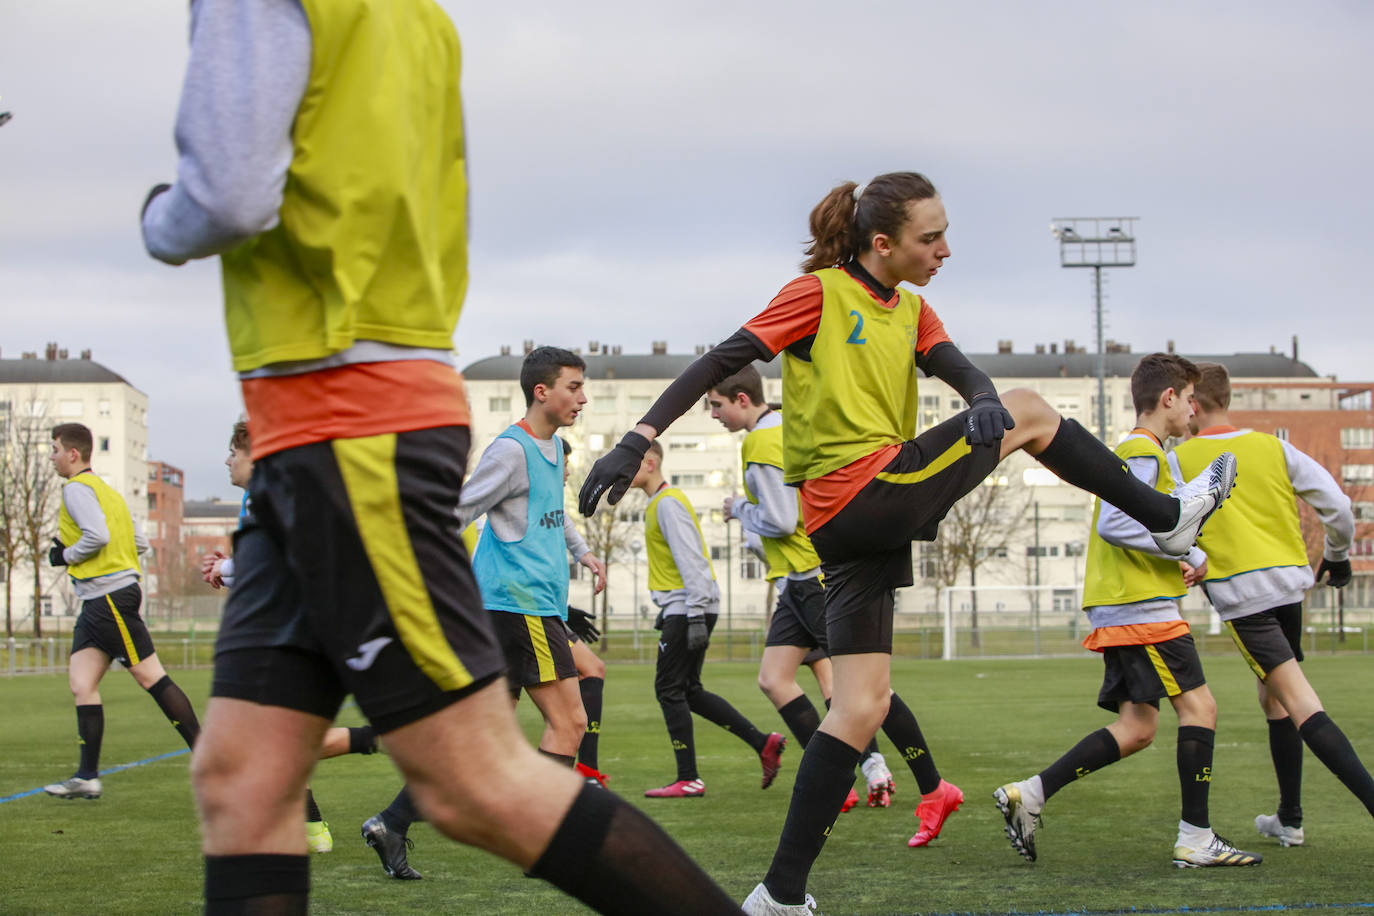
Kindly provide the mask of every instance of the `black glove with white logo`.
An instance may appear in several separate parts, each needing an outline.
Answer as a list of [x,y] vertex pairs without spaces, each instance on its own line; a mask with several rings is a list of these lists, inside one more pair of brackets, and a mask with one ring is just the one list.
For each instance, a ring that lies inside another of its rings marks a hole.
[[965,429],[965,439],[970,446],[993,446],[1001,441],[1005,431],[1015,428],[1014,419],[995,394],[982,394],[975,397],[967,413]]
[[1349,584],[1352,578],[1352,568],[1350,560],[1332,561],[1324,558],[1320,564],[1316,576],[1316,582],[1321,583],[1324,574],[1328,576],[1327,583],[1330,587],[1342,588]]
[[618,503],[638,472],[643,458],[651,442],[643,436],[629,431],[614,448],[594,463],[579,493],[579,509],[584,516],[592,516],[601,497],[605,492],[609,506]]
[[710,636],[705,617],[688,617],[686,636],[686,647],[689,652],[695,652],[705,650],[709,645]]
[[583,610],[569,606],[568,611],[568,617],[567,622],[570,630],[575,634],[585,643],[591,643],[598,642],[601,637],[600,631],[595,624],[594,616]]
[[65,547],[59,539],[55,537],[52,539],[54,547],[50,548],[49,557],[49,561],[50,565],[56,567],[67,566],[68,564],[64,557],[64,553]]

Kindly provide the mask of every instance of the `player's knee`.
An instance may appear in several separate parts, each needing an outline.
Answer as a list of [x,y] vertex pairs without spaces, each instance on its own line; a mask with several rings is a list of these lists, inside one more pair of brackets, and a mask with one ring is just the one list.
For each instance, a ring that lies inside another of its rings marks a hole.
[[604,661],[598,656],[593,655],[589,658],[584,658],[582,662],[578,665],[578,673],[579,679],[598,678],[604,680],[605,676],[606,668]]
[[772,701],[776,704],[779,699],[800,689],[797,685],[794,677],[785,677],[767,669],[763,669],[759,671],[758,684],[761,691]]

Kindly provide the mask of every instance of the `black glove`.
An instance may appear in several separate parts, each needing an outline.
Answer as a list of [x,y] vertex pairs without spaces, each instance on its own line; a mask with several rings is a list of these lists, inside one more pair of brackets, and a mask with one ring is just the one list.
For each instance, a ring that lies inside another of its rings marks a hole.
[[[52,539],[54,546],[50,548],[49,557],[49,561],[50,565],[56,567],[67,566],[68,564],[63,555],[65,547],[59,539],[55,537]],[[1345,581],[1348,581],[1349,575]]]
[[967,413],[965,429],[965,441],[972,446],[991,446],[997,444],[1003,437],[1005,431],[1015,427],[1015,423],[1010,413],[1003,405],[995,394],[983,394],[975,397]]
[[140,221],[145,214],[153,199],[171,189],[171,184],[162,183],[154,186],[147,195],[141,210]]
[[697,617],[689,617],[687,622],[686,639],[686,647],[689,652],[695,652],[704,650],[708,647],[710,635],[704,615]]
[[580,609],[569,606],[568,611],[568,617],[567,621],[569,628],[574,633],[585,643],[598,642],[601,637],[600,630],[596,627],[594,616]]
[[1333,561],[1323,558],[1316,574],[1316,581],[1320,583],[1324,574],[1328,575],[1327,583],[1330,587],[1342,588],[1350,583],[1352,576],[1352,568],[1349,559],[1338,561]]
[[618,504],[638,471],[651,442],[637,433],[628,432],[613,449],[594,463],[584,482],[579,495],[579,509],[584,516],[591,516],[596,509],[601,496],[605,491],[609,505]]

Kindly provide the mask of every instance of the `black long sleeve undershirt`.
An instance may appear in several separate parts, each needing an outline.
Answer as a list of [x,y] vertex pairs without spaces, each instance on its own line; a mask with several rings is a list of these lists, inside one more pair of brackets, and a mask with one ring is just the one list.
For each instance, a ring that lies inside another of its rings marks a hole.
[[649,425],[660,435],[716,384],[756,359],[767,361],[775,356],[751,333],[741,328],[726,340],[708,351],[696,360],[663,392],[640,422]]
[[927,354],[916,353],[917,366],[928,376],[938,378],[951,386],[970,404],[977,397],[983,395],[997,396],[997,391],[990,378],[983,372],[975,367],[957,347],[948,341],[935,344]]

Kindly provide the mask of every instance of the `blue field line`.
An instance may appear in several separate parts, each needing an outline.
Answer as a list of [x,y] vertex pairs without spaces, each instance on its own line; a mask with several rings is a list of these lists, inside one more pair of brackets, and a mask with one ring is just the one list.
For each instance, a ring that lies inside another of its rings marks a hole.
[[[102,770],[100,776],[104,777],[120,771],[188,754],[191,752],[189,748],[182,749],[158,755],[130,763],[120,765]],[[0,798],[0,804],[13,801],[41,793],[44,790],[40,787]]]
[[935,913],[926,913],[922,916],[1168,916],[1176,914],[1253,913],[1284,912],[1323,909],[1374,909],[1374,901],[1368,902],[1326,903],[1313,902],[1269,905],[1245,905],[1214,907],[1188,906],[1174,908],[1126,907],[1111,909],[1095,909],[1081,908],[1054,910],[966,911]]

